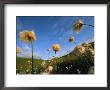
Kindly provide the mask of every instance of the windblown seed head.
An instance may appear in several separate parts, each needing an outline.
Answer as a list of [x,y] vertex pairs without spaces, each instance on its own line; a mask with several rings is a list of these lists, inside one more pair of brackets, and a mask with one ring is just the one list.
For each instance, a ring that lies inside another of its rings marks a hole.
[[78,56],[84,53],[85,51],[85,47],[78,45],[80,46],[76,46],[74,49],[75,56],[76,55]]
[[61,49],[59,44],[54,44],[52,47],[55,52],[55,53],[59,51],[61,50],[59,49]]
[[75,32],[79,33],[80,32],[82,28],[84,23],[83,22],[82,20],[78,20],[73,26]]
[[18,47],[17,46],[16,51],[17,55],[19,53],[21,53],[21,49]]
[[90,55],[94,56],[95,53],[93,49],[89,48],[84,49],[86,50],[86,53],[87,51]]
[[95,53],[93,49],[89,49],[89,50],[92,56],[93,54],[93,57]]
[[34,41],[36,40],[36,36],[34,32],[32,31],[24,30],[26,31],[20,32],[20,39],[25,42],[29,42]]
[[43,67],[46,63],[44,60],[42,63]]
[[52,66],[48,66],[48,68],[49,72],[53,70],[53,67]]
[[50,51],[50,49],[47,49],[47,51]]
[[85,47],[90,47],[92,45],[86,42],[81,45]]
[[74,42],[74,37],[70,37],[69,40],[69,42]]

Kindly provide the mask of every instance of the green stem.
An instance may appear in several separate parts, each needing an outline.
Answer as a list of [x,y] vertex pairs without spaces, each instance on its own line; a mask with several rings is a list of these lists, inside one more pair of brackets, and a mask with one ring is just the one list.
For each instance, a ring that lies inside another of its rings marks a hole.
[[49,59],[49,50],[48,52],[48,61]]
[[33,42],[31,40],[32,50],[32,74],[34,74],[34,72],[33,67],[34,69],[33,64]]
[[55,53],[56,55],[56,50]]

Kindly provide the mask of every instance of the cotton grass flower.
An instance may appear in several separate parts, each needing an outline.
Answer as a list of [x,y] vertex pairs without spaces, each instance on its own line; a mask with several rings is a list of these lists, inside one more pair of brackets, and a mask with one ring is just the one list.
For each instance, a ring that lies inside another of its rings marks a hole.
[[92,45],[86,42],[81,45],[85,47],[90,47]]
[[37,40],[36,39],[36,36],[34,32],[33,31],[25,30],[21,32],[20,32],[19,36],[20,34],[20,39],[24,42],[31,43],[32,49],[32,74],[34,74],[33,65],[33,41]]
[[43,67],[46,63],[44,60],[42,63]]
[[84,25],[94,27],[93,25],[85,24],[82,20],[78,20],[73,26],[74,31],[77,33],[81,32],[81,28],[82,29]]
[[85,51],[89,53],[90,55],[94,56],[94,50],[91,45],[92,44],[87,43],[83,43],[82,46],[85,47]]
[[53,69],[53,67],[52,66],[48,66],[48,70],[50,73]]
[[93,55],[94,57],[95,53],[93,49],[89,49],[92,56]]
[[92,56],[94,56],[95,53],[93,49],[89,48],[86,48],[85,51],[87,52]]
[[24,30],[26,31],[20,32],[20,39],[25,42],[29,42],[34,41],[36,40],[36,36],[34,32],[32,31]]
[[21,50],[18,46],[16,49],[16,53],[18,54],[21,53]]
[[52,47],[55,52],[56,55],[56,52],[60,51],[61,49],[59,44],[54,44]]
[[74,42],[75,38],[74,40],[74,37],[71,36],[69,39],[69,42]]
[[74,51],[75,55],[79,56],[83,54],[85,52],[85,48],[83,46],[79,45],[80,46],[76,46],[74,49]]
[[47,51],[50,51],[50,49],[47,49]]
[[73,26],[74,27],[74,31],[78,33],[80,32],[82,28],[84,23],[83,22],[82,20],[78,20]]

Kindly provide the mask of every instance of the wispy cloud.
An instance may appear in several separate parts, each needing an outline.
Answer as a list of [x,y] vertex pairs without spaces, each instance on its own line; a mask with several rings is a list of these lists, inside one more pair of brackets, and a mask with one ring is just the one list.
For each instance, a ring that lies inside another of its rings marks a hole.
[[[53,24],[52,29],[54,34],[56,35],[57,34],[61,34],[71,28],[72,20],[68,17],[69,18],[61,17],[57,22]],[[68,25],[68,23],[69,23],[69,24]]]
[[91,39],[90,37],[87,41],[86,39],[86,42],[94,42],[94,37],[93,37]]
[[77,21],[75,20],[79,18],[73,18],[69,17],[67,18],[63,17],[61,18],[56,22],[58,23],[53,24],[52,28],[53,32],[54,33],[52,34],[56,36],[57,34],[57,39],[58,37],[60,41],[66,40],[64,39],[72,35],[75,35],[75,32],[73,30],[73,22]]
[[[27,44],[23,44],[22,48],[21,48],[22,50],[23,51],[16,56],[22,57],[24,57],[31,58],[32,56],[32,50]],[[39,58],[39,54],[37,52],[33,52],[33,57],[35,58]]]

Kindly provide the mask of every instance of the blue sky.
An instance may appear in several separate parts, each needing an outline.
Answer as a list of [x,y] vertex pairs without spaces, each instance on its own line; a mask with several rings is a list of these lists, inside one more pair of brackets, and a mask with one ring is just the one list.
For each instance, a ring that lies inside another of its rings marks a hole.
[[[17,16],[16,19],[16,28],[17,34],[16,32],[17,40],[17,47],[21,48],[22,52],[17,56],[24,57],[31,57],[31,45],[21,41],[19,37],[19,33],[22,31],[27,30],[33,30],[35,32],[37,39],[34,43],[34,58],[41,58],[46,60],[47,58],[48,60],[48,53],[47,49],[51,49],[49,55],[50,59],[51,58],[54,56],[59,57],[64,55],[68,53],[66,52],[69,51],[69,52],[73,50],[75,46],[75,44],[68,41],[69,37],[74,36],[75,40],[75,41],[77,45],[82,43],[83,42],[91,40],[94,40],[94,28],[89,26],[84,26],[79,34],[76,33],[73,28],[73,24],[78,20],[81,19],[84,23],[92,25],[94,25],[94,16]],[[54,44],[60,44],[61,48],[61,50],[55,55],[54,51],[52,49],[52,45]]]

